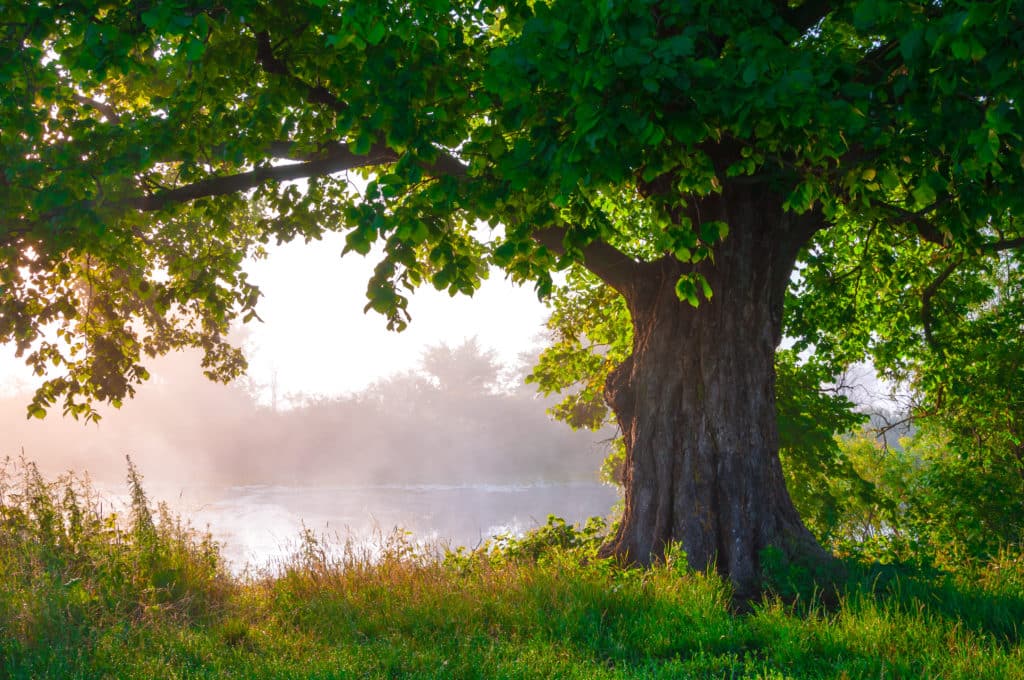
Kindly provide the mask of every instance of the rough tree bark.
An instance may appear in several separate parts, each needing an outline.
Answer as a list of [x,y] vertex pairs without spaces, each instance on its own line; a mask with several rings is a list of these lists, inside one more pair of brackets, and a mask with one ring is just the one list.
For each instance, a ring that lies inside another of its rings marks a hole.
[[715,568],[733,582],[739,595],[752,594],[760,585],[759,551],[772,545],[789,559],[825,563],[830,558],[800,521],[786,488],[779,459],[774,390],[774,352],[781,339],[784,292],[799,249],[815,231],[813,216],[796,216],[783,212],[780,199],[771,192],[735,186],[690,206],[693,221],[724,220],[731,227],[728,237],[714,249],[714,258],[697,266],[713,287],[713,298],[696,309],[678,299],[674,287],[680,275],[692,267],[670,257],[637,267],[620,287],[631,312],[634,334],[632,354],[607,379],[605,395],[620,424],[626,446],[624,515],[619,530],[604,550],[633,563],[648,564],[662,556],[667,542],[680,543],[693,569]]

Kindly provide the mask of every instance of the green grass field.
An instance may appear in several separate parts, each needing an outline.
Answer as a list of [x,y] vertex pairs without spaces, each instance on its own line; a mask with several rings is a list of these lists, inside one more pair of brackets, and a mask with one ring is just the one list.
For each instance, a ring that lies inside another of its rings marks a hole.
[[291,559],[265,572],[233,576],[225,570],[216,545],[161,508],[150,507],[137,477],[131,472],[132,508],[123,518],[102,515],[99,500],[79,480],[44,481],[29,464],[0,475],[0,678],[987,678],[1024,678],[1020,625],[1024,618],[1024,557],[1012,555],[951,573],[851,564],[838,604],[824,608],[797,572],[772,574],[778,592],[738,614],[721,579],[691,572],[680,554],[651,570],[625,569],[592,557],[595,532],[552,523],[524,539],[489,552],[446,554],[416,547],[400,534],[383,538],[374,560],[352,546],[330,545],[307,533]]

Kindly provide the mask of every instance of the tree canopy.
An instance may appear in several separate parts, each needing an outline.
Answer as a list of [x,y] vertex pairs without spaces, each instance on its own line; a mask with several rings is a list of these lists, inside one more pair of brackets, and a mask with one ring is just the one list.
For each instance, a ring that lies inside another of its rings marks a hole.
[[[656,2],[241,2],[3,3],[0,69],[1,340],[16,343],[37,370],[53,376],[31,407],[38,414],[60,400],[71,413],[88,413],[91,400],[121,401],[146,374],[140,357],[187,344],[204,347],[211,376],[236,376],[244,361],[221,340],[230,321],[253,316],[259,290],[245,278],[240,264],[268,241],[317,237],[327,230],[345,230],[349,250],[384,255],[368,290],[369,306],[404,326],[405,292],[423,283],[471,294],[491,261],[549,293],[551,272],[578,261],[614,287],[624,269],[671,254],[684,263],[706,259],[730,226],[689,214],[686,198],[713,195],[727,183],[766,183],[797,213],[816,213],[829,227],[805,253],[788,331],[823,351],[849,356],[870,345],[895,363],[917,342],[943,343],[992,287],[982,282],[969,289],[962,277],[998,265],[1016,276],[1021,246],[1022,163],[1022,19],[1016,2]],[[679,278],[678,295],[694,304],[715,293],[699,272]]]

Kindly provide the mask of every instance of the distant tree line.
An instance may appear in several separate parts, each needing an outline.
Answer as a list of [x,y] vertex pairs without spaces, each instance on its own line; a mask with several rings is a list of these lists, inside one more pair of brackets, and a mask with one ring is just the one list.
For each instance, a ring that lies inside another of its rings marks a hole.
[[0,455],[16,454],[24,447],[27,457],[44,462],[60,459],[58,469],[69,466],[118,479],[123,476],[123,455],[129,452],[153,481],[209,481],[217,483],[373,484],[501,482],[505,483],[595,480],[612,433],[574,432],[545,413],[552,402],[544,400],[522,381],[523,370],[503,367],[493,354],[472,339],[454,347],[442,344],[426,349],[418,369],[379,380],[361,392],[331,397],[298,396],[296,407],[278,411],[261,404],[253,390],[238,382],[226,388],[206,381],[192,368],[177,367],[174,363],[191,361],[187,356],[172,357],[158,374],[168,376],[121,410],[109,412],[97,427],[68,419],[24,420],[24,396],[11,397],[0,407],[0,428],[7,434],[0,443]]

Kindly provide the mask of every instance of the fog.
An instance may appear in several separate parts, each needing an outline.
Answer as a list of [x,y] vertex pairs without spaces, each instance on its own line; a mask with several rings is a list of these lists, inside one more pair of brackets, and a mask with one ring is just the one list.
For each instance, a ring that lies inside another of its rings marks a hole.
[[23,455],[51,479],[68,470],[88,474],[100,489],[114,495],[123,491],[126,454],[138,465],[152,500],[165,500],[200,527],[208,523],[214,534],[228,542],[228,554],[236,560],[261,561],[281,551],[303,525],[313,529],[364,534],[400,526],[422,538],[469,545],[502,530],[521,531],[555,513],[577,522],[592,514],[607,514],[616,492],[600,484],[597,475],[611,433],[575,432],[544,413],[549,405],[522,382],[529,363],[505,367],[473,339],[455,347],[440,345],[426,349],[417,370],[384,378],[361,392],[337,397],[305,397],[258,390],[244,382],[228,385],[211,383],[202,376],[197,355],[178,353],[151,363],[152,378],[122,409],[103,408],[101,423],[87,425],[53,412],[44,420],[24,418],[28,394],[9,395],[0,402],[0,457]]

